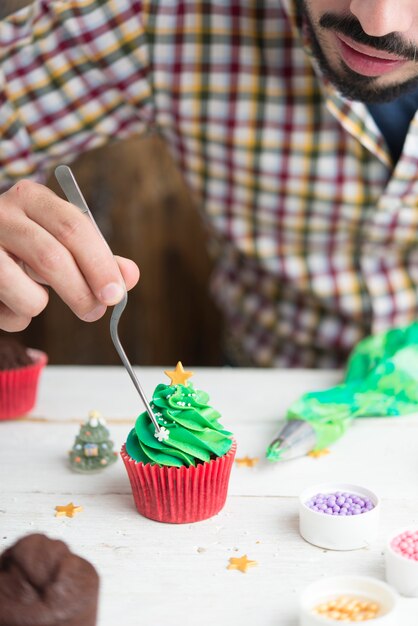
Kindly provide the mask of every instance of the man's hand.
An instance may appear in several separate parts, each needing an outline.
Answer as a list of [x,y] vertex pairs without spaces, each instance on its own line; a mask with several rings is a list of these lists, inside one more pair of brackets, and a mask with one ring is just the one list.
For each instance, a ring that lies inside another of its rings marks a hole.
[[41,282],[52,287],[80,319],[91,322],[101,318],[109,305],[113,305],[121,300],[125,286],[129,291],[139,280],[139,269],[133,261],[113,255],[90,219],[75,206],[63,200],[46,187],[23,179],[0,197],[0,328],[7,331],[20,331],[28,326],[32,318],[38,315],[48,304],[48,292]]

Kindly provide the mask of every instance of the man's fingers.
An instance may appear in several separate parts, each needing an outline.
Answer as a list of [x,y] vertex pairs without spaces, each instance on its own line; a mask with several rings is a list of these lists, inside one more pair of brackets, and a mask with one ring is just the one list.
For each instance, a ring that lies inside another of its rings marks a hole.
[[7,244],[11,252],[37,275],[41,277],[44,282],[49,285],[74,312],[79,318],[91,321],[98,318],[96,310],[100,306],[106,306],[97,299],[84,278],[72,254],[57,240],[51,234],[23,215],[19,215],[15,222],[15,227],[8,237]]
[[48,292],[40,284],[49,285],[73,311],[77,316],[86,321],[95,321],[104,315],[107,305],[113,305],[120,301],[125,290],[133,287],[139,279],[139,270],[135,263],[125,258],[114,256],[93,222],[75,206],[61,199],[46,187],[27,181],[22,181],[0,197],[0,302],[2,306],[2,316],[0,326],[8,330],[22,329],[27,326],[31,318],[44,309],[48,301]]
[[30,323],[33,317],[37,316],[46,306],[48,302],[48,292],[45,288],[31,280],[26,274],[19,264],[4,251],[0,249],[0,329],[9,332],[18,332],[24,330]]
[[[26,181],[22,181],[7,192],[7,201],[21,207],[24,213],[34,224],[39,225],[42,229],[35,229],[30,233],[33,240],[33,250],[24,261],[36,272],[46,280],[73,309],[70,287],[80,290],[80,280],[75,275],[75,267],[81,275],[92,295],[91,299],[106,305],[116,304],[123,297],[124,287],[122,275],[111,251],[91,220],[73,205],[58,197],[51,191],[40,185]],[[89,308],[80,304],[84,299],[88,300],[88,294],[79,292],[80,305],[76,307],[76,313],[82,316],[82,309]],[[67,285],[61,285],[63,275],[68,279]],[[20,257],[22,250],[13,249],[13,253]],[[74,263],[71,270],[69,256],[73,257]],[[20,241],[29,239],[20,235]],[[65,256],[64,250],[71,254]],[[57,246],[61,244],[62,250]]]
[[18,316],[4,305],[0,301],[0,329],[9,332],[19,332],[25,330],[29,325],[32,320],[32,318],[28,316]]
[[34,281],[40,284],[47,285],[47,283],[45,279],[34,271],[31,267],[26,265],[22,260],[20,263],[19,263],[26,274]]
[[140,272],[138,266],[132,260],[122,257],[115,255],[115,259],[118,264],[120,270],[126,286],[126,288],[128,291],[134,287],[138,282],[140,276]]
[[[47,305],[49,297],[46,289],[32,280],[24,271],[4,250],[0,250],[0,300],[4,305],[6,310],[22,320],[20,323],[25,319],[31,319],[41,313]],[[12,317],[8,313],[7,317]]]

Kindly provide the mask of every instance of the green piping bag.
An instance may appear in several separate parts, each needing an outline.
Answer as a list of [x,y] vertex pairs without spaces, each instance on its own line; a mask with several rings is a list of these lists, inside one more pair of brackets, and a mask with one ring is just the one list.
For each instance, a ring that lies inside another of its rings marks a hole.
[[383,333],[367,337],[359,342],[349,356],[345,375],[341,384],[326,390],[306,393],[290,406],[286,415],[286,421],[283,428],[267,448],[266,457],[271,461],[285,460],[303,455],[312,450],[321,450],[331,445],[344,434],[354,418],[396,416],[418,412],[418,321],[405,327],[395,328]]

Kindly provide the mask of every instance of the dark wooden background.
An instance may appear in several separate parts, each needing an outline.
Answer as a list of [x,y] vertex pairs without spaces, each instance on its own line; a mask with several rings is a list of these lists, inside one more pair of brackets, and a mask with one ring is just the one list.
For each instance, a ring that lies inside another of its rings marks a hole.
[[[179,359],[186,365],[218,365],[221,361],[219,315],[208,295],[208,278],[210,271],[210,261],[206,251],[205,231],[192,199],[161,140],[154,138],[128,140],[84,155],[71,166],[100,228],[115,253],[135,259],[141,270],[140,283],[129,293],[129,301],[120,323],[120,338],[131,361],[136,364],[149,365],[175,364]],[[51,291],[49,305],[41,315],[34,319],[28,329],[16,335],[27,345],[45,350],[52,364],[120,364],[119,358],[110,339],[109,328],[110,311],[101,321],[90,324],[80,321]],[[62,195],[52,176],[47,185]]]

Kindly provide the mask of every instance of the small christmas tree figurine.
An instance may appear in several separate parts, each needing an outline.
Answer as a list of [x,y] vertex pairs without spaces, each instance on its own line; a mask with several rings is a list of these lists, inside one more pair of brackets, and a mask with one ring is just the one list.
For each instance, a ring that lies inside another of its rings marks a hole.
[[97,411],[91,411],[87,422],[82,424],[71,451],[69,452],[71,468],[76,471],[86,473],[100,470],[115,462],[117,459],[118,453],[113,451],[113,443],[109,438],[109,432],[105,425],[105,421]]

